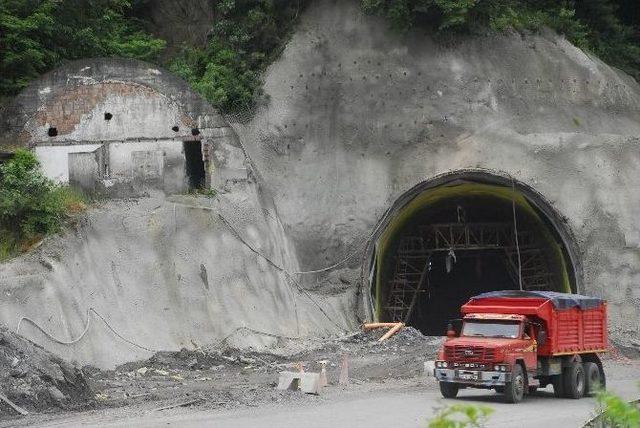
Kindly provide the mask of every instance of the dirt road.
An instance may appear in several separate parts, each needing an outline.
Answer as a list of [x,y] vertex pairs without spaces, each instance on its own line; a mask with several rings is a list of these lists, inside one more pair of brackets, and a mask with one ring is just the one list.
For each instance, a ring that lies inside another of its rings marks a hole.
[[[503,403],[500,395],[490,391],[462,390],[459,398],[454,400],[442,400],[432,377],[378,382],[363,382],[343,388],[336,386],[328,386],[320,396],[303,396],[299,393],[291,393],[291,399],[272,404],[268,403],[252,407],[245,406],[235,409],[178,408],[163,410],[157,410],[148,406],[110,409],[28,421],[29,425],[53,427],[67,426],[136,427],[176,426],[183,427],[199,427],[210,426],[232,428],[303,426],[307,428],[324,427],[424,427],[436,408],[453,403],[468,403],[488,405],[495,410],[488,423],[489,427],[540,427],[551,428],[578,427],[593,414],[596,404],[593,398],[577,400],[554,398],[551,387],[530,396],[522,403],[513,405]],[[637,384],[640,378],[639,364],[622,364],[608,363],[609,389],[629,399],[637,397],[640,393]]]

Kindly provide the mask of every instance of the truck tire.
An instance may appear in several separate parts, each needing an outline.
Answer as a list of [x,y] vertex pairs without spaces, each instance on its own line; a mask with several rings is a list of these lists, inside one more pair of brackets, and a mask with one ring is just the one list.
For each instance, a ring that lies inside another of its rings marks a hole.
[[511,381],[505,384],[505,401],[508,403],[518,403],[522,401],[524,397],[525,393],[525,388],[527,388],[527,380],[525,375],[520,364],[515,364],[511,376]]
[[454,398],[456,397],[459,390],[459,385],[455,383],[447,382],[439,382],[439,386],[441,393],[444,398]]
[[558,375],[555,375],[551,377],[552,385],[553,383],[554,396],[557,398],[561,398],[565,397],[564,378],[562,374]]
[[603,387],[602,383],[600,369],[596,363],[592,362],[585,362],[583,364],[585,376],[585,395],[593,395],[595,392]]
[[585,390],[585,372],[582,363],[574,360],[570,365],[563,370],[563,378],[565,397],[567,398],[578,399],[583,397]]

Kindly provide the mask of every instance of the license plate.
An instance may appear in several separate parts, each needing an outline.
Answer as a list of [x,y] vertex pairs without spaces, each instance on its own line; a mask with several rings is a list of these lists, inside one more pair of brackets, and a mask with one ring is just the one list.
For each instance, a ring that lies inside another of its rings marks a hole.
[[465,380],[476,380],[477,378],[477,373],[460,373],[459,376],[460,379]]

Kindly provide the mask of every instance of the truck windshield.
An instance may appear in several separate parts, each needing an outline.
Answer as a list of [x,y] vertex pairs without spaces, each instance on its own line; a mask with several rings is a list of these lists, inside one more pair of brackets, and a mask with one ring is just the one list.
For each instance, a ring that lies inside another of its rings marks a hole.
[[462,336],[491,337],[518,338],[519,336],[520,324],[511,322],[485,321],[465,321],[463,325]]

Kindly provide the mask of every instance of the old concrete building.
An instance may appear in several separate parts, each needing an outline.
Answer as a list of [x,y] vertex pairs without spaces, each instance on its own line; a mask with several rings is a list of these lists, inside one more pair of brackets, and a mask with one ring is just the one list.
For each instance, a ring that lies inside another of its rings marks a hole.
[[[149,65],[130,61],[99,60],[75,62],[51,73],[27,88],[7,115],[4,141],[34,148],[48,176],[112,195],[141,195],[158,188],[162,194],[132,202],[112,200],[87,213],[88,223],[46,243],[37,252],[3,264],[0,273],[0,321],[10,325],[25,314],[62,337],[74,337],[84,329],[87,307],[98,308],[115,328],[138,342],[166,350],[223,339],[243,326],[291,336],[325,335],[351,329],[366,319],[401,319],[429,334],[440,334],[463,300],[480,291],[504,288],[547,289],[595,295],[608,299],[611,339],[624,348],[640,348],[640,106],[640,85],[628,76],[581,51],[556,34],[488,36],[437,42],[417,32],[401,36],[385,31],[385,21],[362,14],[356,1],[326,1],[312,3],[280,58],[265,73],[263,86],[268,97],[251,119],[242,123],[225,120],[178,79]],[[140,355],[140,350],[114,337],[106,328],[70,348],[53,343],[31,325],[22,333],[56,352],[108,366]],[[176,197],[203,182],[218,191],[216,199]],[[244,345],[271,346],[275,341],[243,337]]]
[[[231,131],[221,116],[179,79],[148,64],[128,60],[98,59],[71,63],[44,76],[19,95],[6,116],[5,129],[10,130],[2,139],[14,145],[25,145],[35,150],[46,175],[59,183],[70,183],[90,192],[121,196],[140,195],[148,188],[162,190],[168,194],[183,193],[195,188],[211,186],[211,148],[223,143]],[[240,177],[247,175],[243,164],[235,166]]]

